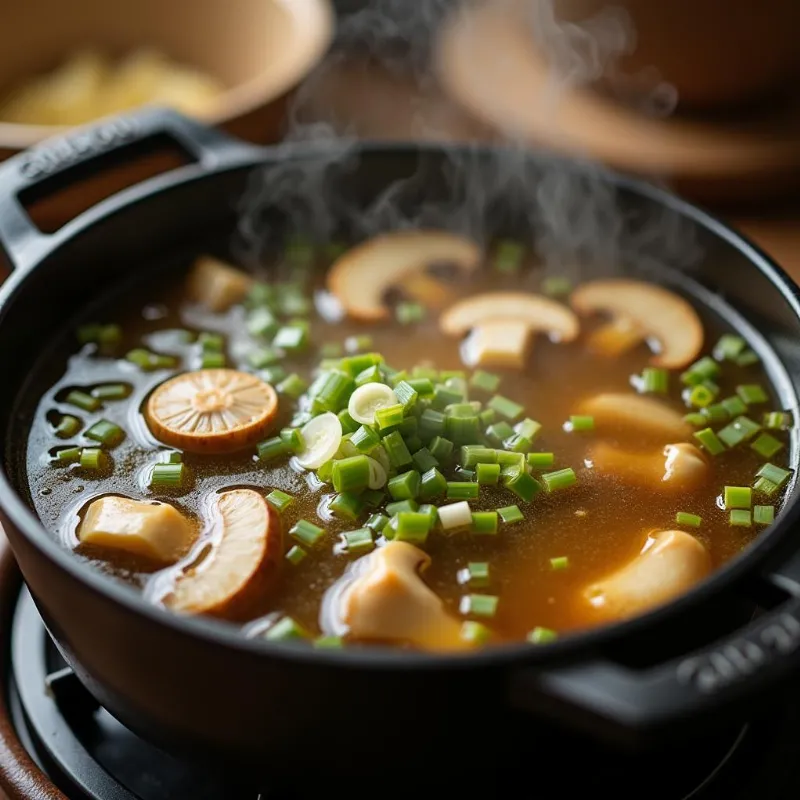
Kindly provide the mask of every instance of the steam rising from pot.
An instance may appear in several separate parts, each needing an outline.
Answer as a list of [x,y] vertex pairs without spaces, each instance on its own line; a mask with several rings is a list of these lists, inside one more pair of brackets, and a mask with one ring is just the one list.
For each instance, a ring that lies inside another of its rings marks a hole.
[[[503,147],[491,150],[473,142],[443,149],[445,169],[428,158],[393,155],[392,166],[357,181],[350,179],[360,160],[356,132],[348,120],[308,118],[309,100],[325,78],[348,57],[335,47],[328,59],[297,94],[285,143],[276,148],[276,161],[253,177],[242,208],[239,228],[241,253],[256,266],[275,242],[285,222],[324,241],[338,235],[364,239],[383,230],[427,226],[444,226],[484,242],[496,234],[526,238],[540,255],[545,272],[577,279],[596,272],[604,274],[626,267],[646,272],[666,266],[688,269],[700,256],[691,225],[676,213],[657,204],[630,204],[608,180],[604,166],[579,157],[569,161],[541,153],[536,160],[511,132],[505,132]],[[561,22],[556,13],[557,0],[492,0],[507,5],[503,12],[521,14],[521,22],[530,26],[532,45],[544,47],[555,66],[547,92],[531,96],[531,103],[542,104],[543,114],[560,102],[566,92],[596,81],[602,75],[614,75],[613,84],[627,95],[634,83],[647,113],[663,115],[674,109],[676,94],[653,74],[621,76],[615,62],[635,45],[635,34],[626,15],[612,8],[579,24]],[[429,56],[446,13],[461,13],[451,0],[376,0],[342,20],[338,41],[369,56],[372,67],[410,77],[415,84],[427,87],[433,81]],[[435,130],[430,138],[448,138]]]

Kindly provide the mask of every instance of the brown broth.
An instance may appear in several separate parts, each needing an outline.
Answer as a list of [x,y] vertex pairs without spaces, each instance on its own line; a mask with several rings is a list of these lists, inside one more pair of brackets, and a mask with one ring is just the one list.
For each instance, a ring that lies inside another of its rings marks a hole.
[[[522,524],[502,525],[497,536],[434,532],[425,547],[433,562],[425,578],[455,615],[465,590],[456,575],[469,561],[489,561],[492,585],[483,591],[500,596],[497,617],[490,622],[498,641],[520,639],[537,625],[565,632],[598,624],[589,606],[578,601],[583,587],[627,562],[639,552],[649,531],[676,528],[675,513],[683,510],[703,516],[699,530],[687,529],[706,545],[717,567],[749,545],[762,529],[732,527],[717,500],[724,485],[749,485],[764,459],[745,445],[712,459],[712,479],[700,492],[674,497],[598,477],[583,462],[595,434],[568,433],[561,428],[580,399],[602,391],[632,391],[630,379],[648,364],[649,351],[643,346],[612,360],[589,353],[582,339],[568,345],[537,339],[526,372],[491,370],[503,378],[498,392],[526,406],[526,414],[544,424],[533,449],[557,454],[554,469],[572,466],[580,477],[576,487],[524,503],[506,489],[482,487],[480,500],[470,502],[474,512],[517,503],[527,516]],[[89,346],[71,357],[61,378],[37,397],[38,409],[28,442],[28,478],[35,509],[55,537],[100,569],[141,587],[154,601],[175,576],[174,568],[160,571],[138,560],[79,548],[76,533],[80,513],[92,499],[107,493],[170,501],[203,524],[208,521],[209,499],[216,490],[241,486],[286,490],[298,499],[284,516],[285,531],[300,517],[317,522],[318,507],[331,486],[310,489],[305,476],[292,471],[284,461],[263,465],[249,451],[225,458],[184,455],[194,479],[184,491],[152,493],[146,486],[146,473],[162,448],[151,436],[138,410],[150,390],[174,372],[198,367],[196,345],[185,343],[174,328],[225,333],[229,365],[247,369],[244,354],[252,342],[244,331],[244,309],[237,307],[222,315],[212,315],[184,301],[180,283],[153,296],[133,295],[108,307],[101,322],[120,322],[126,335],[120,353],[138,345],[181,356],[183,367],[171,372],[143,373],[127,362],[93,355]],[[374,339],[370,349],[382,353],[395,369],[430,362],[440,369],[462,369],[458,342],[438,333],[435,313],[420,324],[399,328],[395,323],[368,327],[351,322],[329,323],[315,313],[311,332],[316,345],[367,333]],[[319,631],[320,599],[353,558],[332,552],[340,533],[360,526],[326,516],[324,544],[298,567],[285,563],[280,594],[271,604],[263,603],[255,616],[276,612],[288,614],[312,631]],[[119,423],[129,435],[112,453],[113,469],[98,477],[79,469],[52,466],[48,452],[72,442],[56,439],[50,422],[54,411],[75,414],[87,425],[102,417]],[[92,415],[59,403],[66,388],[128,382],[134,390],[130,400],[109,402]],[[485,271],[469,285],[449,285],[453,298],[487,290],[537,288],[533,277],[529,286],[519,278]],[[739,383],[768,383],[760,364],[744,368],[724,364],[720,398],[731,395]],[[706,329],[706,353],[727,328],[709,312],[699,309]],[[685,414],[677,372],[672,374],[666,403]],[[285,365],[306,376],[320,358],[315,347],[309,355]],[[554,572],[550,558],[567,555],[570,568]],[[759,422],[763,411],[778,409],[773,393],[771,402],[750,410]],[[771,460],[785,467],[787,448]],[[292,415],[282,398],[283,425]]]

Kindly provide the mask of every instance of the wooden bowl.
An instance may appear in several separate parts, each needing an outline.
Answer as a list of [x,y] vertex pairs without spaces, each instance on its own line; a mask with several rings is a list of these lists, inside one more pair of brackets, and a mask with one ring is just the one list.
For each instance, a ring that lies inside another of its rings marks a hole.
[[[286,100],[292,90],[324,57],[334,33],[335,15],[330,0],[135,0],[77,0],[67,3],[57,0],[0,0],[0,87],[7,90],[35,75],[55,68],[78,50],[89,48],[119,57],[144,47],[155,49],[174,61],[193,66],[222,81],[226,88],[209,112],[196,115],[203,121],[226,128],[232,133],[263,142],[275,141],[281,134]],[[0,149],[6,156],[63,131],[60,126],[0,123]]]

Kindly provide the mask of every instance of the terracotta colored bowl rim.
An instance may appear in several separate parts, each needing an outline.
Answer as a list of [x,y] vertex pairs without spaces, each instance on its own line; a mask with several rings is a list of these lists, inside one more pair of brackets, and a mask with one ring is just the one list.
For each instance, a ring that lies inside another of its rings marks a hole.
[[[331,0],[268,0],[283,8],[292,18],[296,39],[293,47],[287,48],[287,56],[262,74],[225,90],[211,110],[195,115],[198,120],[213,125],[221,125],[245,115],[278,99],[300,83],[323,58],[334,36],[336,15]],[[40,125],[28,125],[0,122],[0,148],[20,150],[30,147],[46,139],[70,131],[72,126]]]

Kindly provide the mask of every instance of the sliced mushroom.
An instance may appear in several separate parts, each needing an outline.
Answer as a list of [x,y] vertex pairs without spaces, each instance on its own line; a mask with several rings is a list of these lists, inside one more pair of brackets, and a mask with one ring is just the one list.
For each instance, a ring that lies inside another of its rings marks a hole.
[[77,532],[80,543],[111,550],[121,550],[165,564],[174,563],[188,552],[197,534],[196,527],[174,507],[166,503],[139,501],[120,496],[109,495],[93,501],[89,506]]
[[689,438],[693,429],[683,418],[681,414],[655,399],[631,393],[601,393],[581,402],[574,413],[593,417],[595,430],[598,434],[624,440],[635,440],[640,444],[664,444]]
[[465,273],[472,273],[480,263],[481,251],[475,243],[454,234],[442,231],[418,230],[387,233],[354,247],[334,262],[328,273],[328,289],[337,297],[348,316],[367,321],[379,321],[389,318],[389,310],[385,303],[385,295],[390,288],[401,285],[405,277],[421,272],[429,265],[439,262],[449,262]]
[[664,603],[686,592],[708,575],[712,568],[711,559],[705,547],[694,537],[682,531],[667,530],[651,534],[638,555],[623,567],[587,588],[583,593],[583,599],[594,608],[598,615],[607,621],[620,620],[639,614]]
[[523,367],[534,335],[539,332],[548,334],[552,339],[565,342],[575,340],[579,331],[578,318],[566,307],[560,303],[540,295],[520,292],[492,292],[470,297],[451,306],[440,318],[440,329],[450,336],[470,335],[465,343],[464,354],[470,365],[486,365]]
[[436,651],[458,650],[470,647],[460,636],[461,624],[446,611],[441,600],[423,581],[420,574],[430,563],[430,557],[426,553],[407,543],[393,541],[362,558],[353,572],[352,581],[340,595],[338,612],[350,635],[357,640],[405,643],[427,650]]
[[258,492],[247,489],[238,489],[220,493],[216,505],[216,516],[210,547],[196,564],[192,565],[177,578],[173,591],[164,598],[165,605],[179,612],[236,618],[241,610],[270,589],[276,578],[283,551],[281,524],[277,514]]
[[278,398],[272,386],[251,374],[228,369],[209,369],[181,374],[161,384],[151,395],[146,404],[145,415],[150,430],[159,441],[176,448],[197,453],[228,453],[250,446],[262,439],[276,418],[278,410]]
[[626,483],[641,487],[680,492],[693,491],[701,487],[707,480],[709,473],[709,463],[703,453],[693,445],[686,443],[670,444],[651,453],[642,453],[630,452],[614,447],[601,441],[590,449],[588,458],[597,474],[617,478]]
[[608,279],[590,282],[578,287],[571,297],[571,305],[581,315],[601,313],[611,317],[609,325],[594,334],[590,343],[598,352],[614,355],[643,341],[656,340],[659,351],[651,357],[651,364],[667,368],[682,368],[696,359],[701,351],[704,339],[703,326],[697,314],[688,302],[674,293],[654,284],[624,279]]
[[253,284],[253,279],[247,274],[224,262],[208,256],[204,256],[197,259],[188,277],[187,290],[190,297],[214,312],[222,312],[244,299]]

